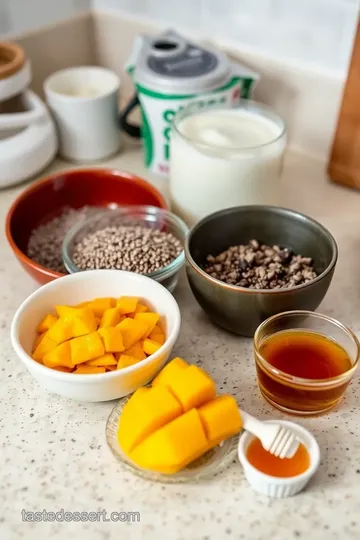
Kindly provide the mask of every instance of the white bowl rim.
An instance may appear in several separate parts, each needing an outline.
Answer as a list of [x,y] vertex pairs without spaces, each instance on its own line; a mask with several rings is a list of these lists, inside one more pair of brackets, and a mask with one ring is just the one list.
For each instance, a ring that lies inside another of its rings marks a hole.
[[[129,374],[138,370],[139,366],[143,367],[150,363],[164,352],[167,345],[173,346],[176,340],[180,328],[181,316],[179,307],[173,295],[162,285],[158,282],[148,277],[127,271],[106,269],[107,270],[91,270],[63,276],[48,283],[40,287],[27,297],[18,308],[13,318],[11,326],[10,335],[13,348],[19,357],[23,360],[26,365],[31,365],[41,373],[49,375],[52,379],[84,383],[94,381],[95,375],[98,382],[107,379],[118,377],[123,374]],[[56,288],[59,280],[66,280],[81,281],[85,274],[87,278],[99,273],[116,274],[125,277],[131,276],[139,281],[145,280],[151,283],[152,287],[163,289],[168,296],[171,303],[174,317],[174,327],[170,334],[162,346],[153,354],[133,365],[125,368],[104,373],[91,374],[92,378],[87,374],[79,374],[74,377],[74,373],[61,372],[47,367],[33,359],[23,348],[19,341],[19,319],[32,302],[42,295],[44,290],[50,290]]]
[[250,463],[245,452],[249,441],[256,437],[245,430],[239,439],[238,450],[238,458],[243,467],[251,471],[267,484],[275,482],[278,485],[288,485],[310,479],[316,472],[320,464],[320,448],[316,439],[309,430],[297,423],[285,420],[265,420],[266,423],[276,423],[284,425],[294,429],[300,436],[302,435],[308,439],[309,443],[304,440],[301,441],[308,451],[310,458],[310,465],[308,469],[302,473],[298,475],[290,477],[278,477],[267,474],[259,470]]

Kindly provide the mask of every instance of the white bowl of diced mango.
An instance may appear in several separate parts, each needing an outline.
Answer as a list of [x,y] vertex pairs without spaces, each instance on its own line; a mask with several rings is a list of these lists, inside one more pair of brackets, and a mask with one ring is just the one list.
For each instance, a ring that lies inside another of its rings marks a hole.
[[81,401],[96,402],[116,399],[132,393],[138,388],[150,382],[166,363],[179,334],[180,326],[180,310],[170,291],[154,280],[138,274],[115,270],[93,270],[65,276],[43,286],[28,297],[17,310],[11,326],[11,339],[14,350],[37,381],[50,392]]

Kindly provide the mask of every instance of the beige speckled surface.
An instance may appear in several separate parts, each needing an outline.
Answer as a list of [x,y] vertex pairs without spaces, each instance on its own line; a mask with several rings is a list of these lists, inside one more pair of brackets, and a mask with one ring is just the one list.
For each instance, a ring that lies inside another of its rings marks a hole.
[[[326,416],[301,422],[312,430],[321,445],[322,459],[320,470],[306,491],[293,499],[275,501],[257,495],[249,489],[237,462],[216,478],[198,485],[168,485],[152,484],[123,471],[106,446],[104,434],[106,418],[115,403],[93,404],[78,404],[47,393],[33,381],[13,352],[9,338],[10,323],[16,308],[37,286],[18,265],[1,231],[0,242],[0,435],[1,447],[0,486],[0,539],[5,540],[50,538],[54,540],[73,538],[77,540],[138,539],[154,540],[265,539],[347,540],[360,538],[360,411],[359,407],[360,383],[359,370],[339,408]],[[327,183],[321,164],[297,155],[287,155],[284,178],[284,205],[301,210],[317,218],[331,230],[339,244],[340,258],[332,286],[320,310],[339,319],[360,333],[360,194]],[[175,353],[206,368],[213,375],[220,390],[231,392],[245,410],[261,418],[280,417],[261,397],[256,384],[251,341],[230,335],[212,325],[205,317],[193,298],[184,275],[175,294],[182,312],[182,329]],[[20,511],[57,511],[62,508],[73,511],[141,512],[140,523],[23,523]],[[145,174],[136,148],[109,161],[108,165]],[[0,192],[0,212],[2,221],[11,202],[25,186]],[[52,169],[70,165],[58,162]]]

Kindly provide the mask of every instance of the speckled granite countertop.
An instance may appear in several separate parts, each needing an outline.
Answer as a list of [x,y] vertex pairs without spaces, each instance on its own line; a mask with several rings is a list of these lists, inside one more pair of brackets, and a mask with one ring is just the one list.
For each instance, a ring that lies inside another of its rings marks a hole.
[[[113,458],[105,442],[105,422],[114,403],[78,404],[47,393],[34,381],[13,352],[9,337],[10,324],[16,308],[37,286],[18,264],[0,232],[0,442],[0,539],[5,540],[49,538],[53,540],[72,538],[78,540],[137,539],[156,540],[218,540],[227,539],[264,540],[270,538],[278,540],[347,540],[360,538],[360,407],[360,371],[355,377],[340,407],[325,417],[299,421],[312,430],[321,445],[322,459],[320,470],[306,491],[293,499],[271,500],[256,494],[249,488],[237,463],[217,477],[201,484],[173,485],[153,484],[125,472]],[[331,230],[339,245],[340,257],[332,286],[320,310],[339,319],[360,333],[360,194],[327,183],[321,164],[295,155],[288,155],[285,163],[283,204],[305,212],[318,219]],[[232,336],[213,326],[206,318],[193,298],[183,274],[175,295],[182,311],[182,330],[174,352],[201,365],[211,373],[220,389],[232,393],[244,409],[264,419],[281,416],[261,398],[256,383],[251,341]],[[62,509],[70,511],[140,512],[140,523],[79,522],[32,523],[22,521],[22,511],[58,511]],[[131,149],[105,164],[145,175],[138,149]],[[9,205],[24,186],[0,192],[0,214],[3,223]],[[66,163],[56,162],[50,170],[69,167]]]

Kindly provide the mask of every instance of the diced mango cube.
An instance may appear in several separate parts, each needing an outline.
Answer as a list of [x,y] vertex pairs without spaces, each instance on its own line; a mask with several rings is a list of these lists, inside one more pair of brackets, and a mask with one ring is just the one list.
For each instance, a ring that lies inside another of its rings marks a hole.
[[86,365],[93,366],[106,366],[106,367],[110,366],[114,366],[114,370],[116,368],[117,362],[113,354],[109,353],[108,353],[87,362],[86,361]]
[[98,332],[103,342],[104,346],[106,352],[121,352],[125,350],[123,340],[123,336],[120,328],[116,327],[109,327],[105,328],[99,328]]
[[163,345],[165,342],[165,335],[164,333],[158,325],[155,325],[154,329],[151,331],[148,337],[154,341],[155,341],[161,345]]
[[139,360],[143,360],[147,357],[139,341],[133,345],[133,346],[126,350],[124,352],[125,355],[133,356]]
[[71,352],[71,356],[72,364],[75,365],[85,362],[104,355],[105,351],[102,340],[100,336],[97,331],[87,334],[87,335],[75,338],[70,341]]
[[118,299],[116,303],[116,307],[120,310],[121,314],[126,314],[124,315],[130,314],[134,312],[137,306],[139,298],[135,297],[133,297],[123,296]]
[[57,343],[48,336],[49,331],[45,333],[45,334],[36,348],[32,355],[32,358],[37,361],[42,361],[44,355],[56,348],[57,344]]
[[134,320],[136,321],[140,321],[146,324],[147,325],[147,329],[146,333],[143,337],[148,337],[151,332],[152,331],[159,320],[161,316],[157,313],[149,312],[145,312],[147,313],[139,313],[135,315]]
[[135,357],[123,354],[120,354],[119,357],[117,365],[117,369],[122,369],[130,366],[135,364],[139,362],[139,360]]
[[166,365],[152,381],[152,387],[160,385],[165,386],[169,386],[170,383],[177,378],[179,374],[183,372],[185,369],[189,367],[189,363],[178,357],[175,358]]
[[95,316],[98,317],[102,317],[105,311],[110,308],[115,307],[115,299],[113,298],[97,298],[88,303],[88,307],[93,311]]
[[51,368],[60,366],[65,367],[72,368],[73,366],[71,359],[71,355],[70,342],[66,341],[57,346],[57,347],[43,356],[43,362],[45,366]]
[[[129,454],[130,458],[140,467],[167,474],[175,473],[204,453],[209,447],[205,432],[197,409],[193,409],[171,421],[156,431],[152,430],[152,433],[135,447]],[[120,431],[121,429],[121,419],[120,421]]]
[[154,341],[150,339],[145,339],[143,342],[143,348],[144,352],[148,355],[152,355],[153,354],[159,349],[160,349],[161,345],[155,341]]
[[56,304],[55,309],[59,317],[63,319],[72,318],[77,311],[78,308],[76,307],[65,305],[57,305]]
[[204,426],[207,437],[210,444],[219,442],[226,439],[240,431],[242,426],[242,421],[238,406],[235,399],[229,395],[225,395],[214,398],[215,399],[206,403],[198,409],[201,420]]
[[121,311],[117,308],[110,308],[106,310],[105,310],[100,322],[100,327],[102,328],[109,327],[113,327],[120,323],[122,318],[122,316]]
[[216,393],[216,389],[214,381],[209,376],[207,373],[197,366],[192,365],[182,371],[180,371],[176,378],[169,380],[168,385],[171,390],[182,406],[184,411],[187,411],[193,408],[199,407],[205,403],[215,398]]
[[72,337],[77,337],[88,334],[97,330],[97,326],[96,318],[93,312],[90,308],[84,308],[76,309],[69,323],[71,325],[72,333]]
[[46,334],[46,332],[43,332],[43,333],[36,336],[35,340],[33,345],[32,352],[34,352]]
[[126,350],[133,346],[137,342],[144,337],[146,333],[148,328],[146,323],[127,317],[115,328],[120,328],[123,338],[123,342]]
[[64,320],[61,318],[56,321],[56,323],[49,329],[47,334],[49,338],[59,344],[63,342],[72,338],[73,336],[71,325],[71,320],[67,319]]
[[148,311],[148,307],[144,304],[139,302],[136,307],[136,308],[134,312],[135,314],[139,313],[143,313]]
[[126,453],[131,452],[131,450],[153,432],[180,415],[182,411],[180,404],[168,389],[164,387],[138,389],[125,405],[120,419],[118,435],[120,445]]
[[103,373],[107,372],[105,367],[100,367],[84,365],[80,365],[72,372],[75,374],[92,374]]
[[43,333],[50,329],[56,322],[59,318],[52,314],[47,314],[42,320],[40,323],[37,328],[37,332],[39,333]]
[[90,301],[87,301],[80,303],[73,307],[78,308],[89,307],[89,306],[91,302]]

